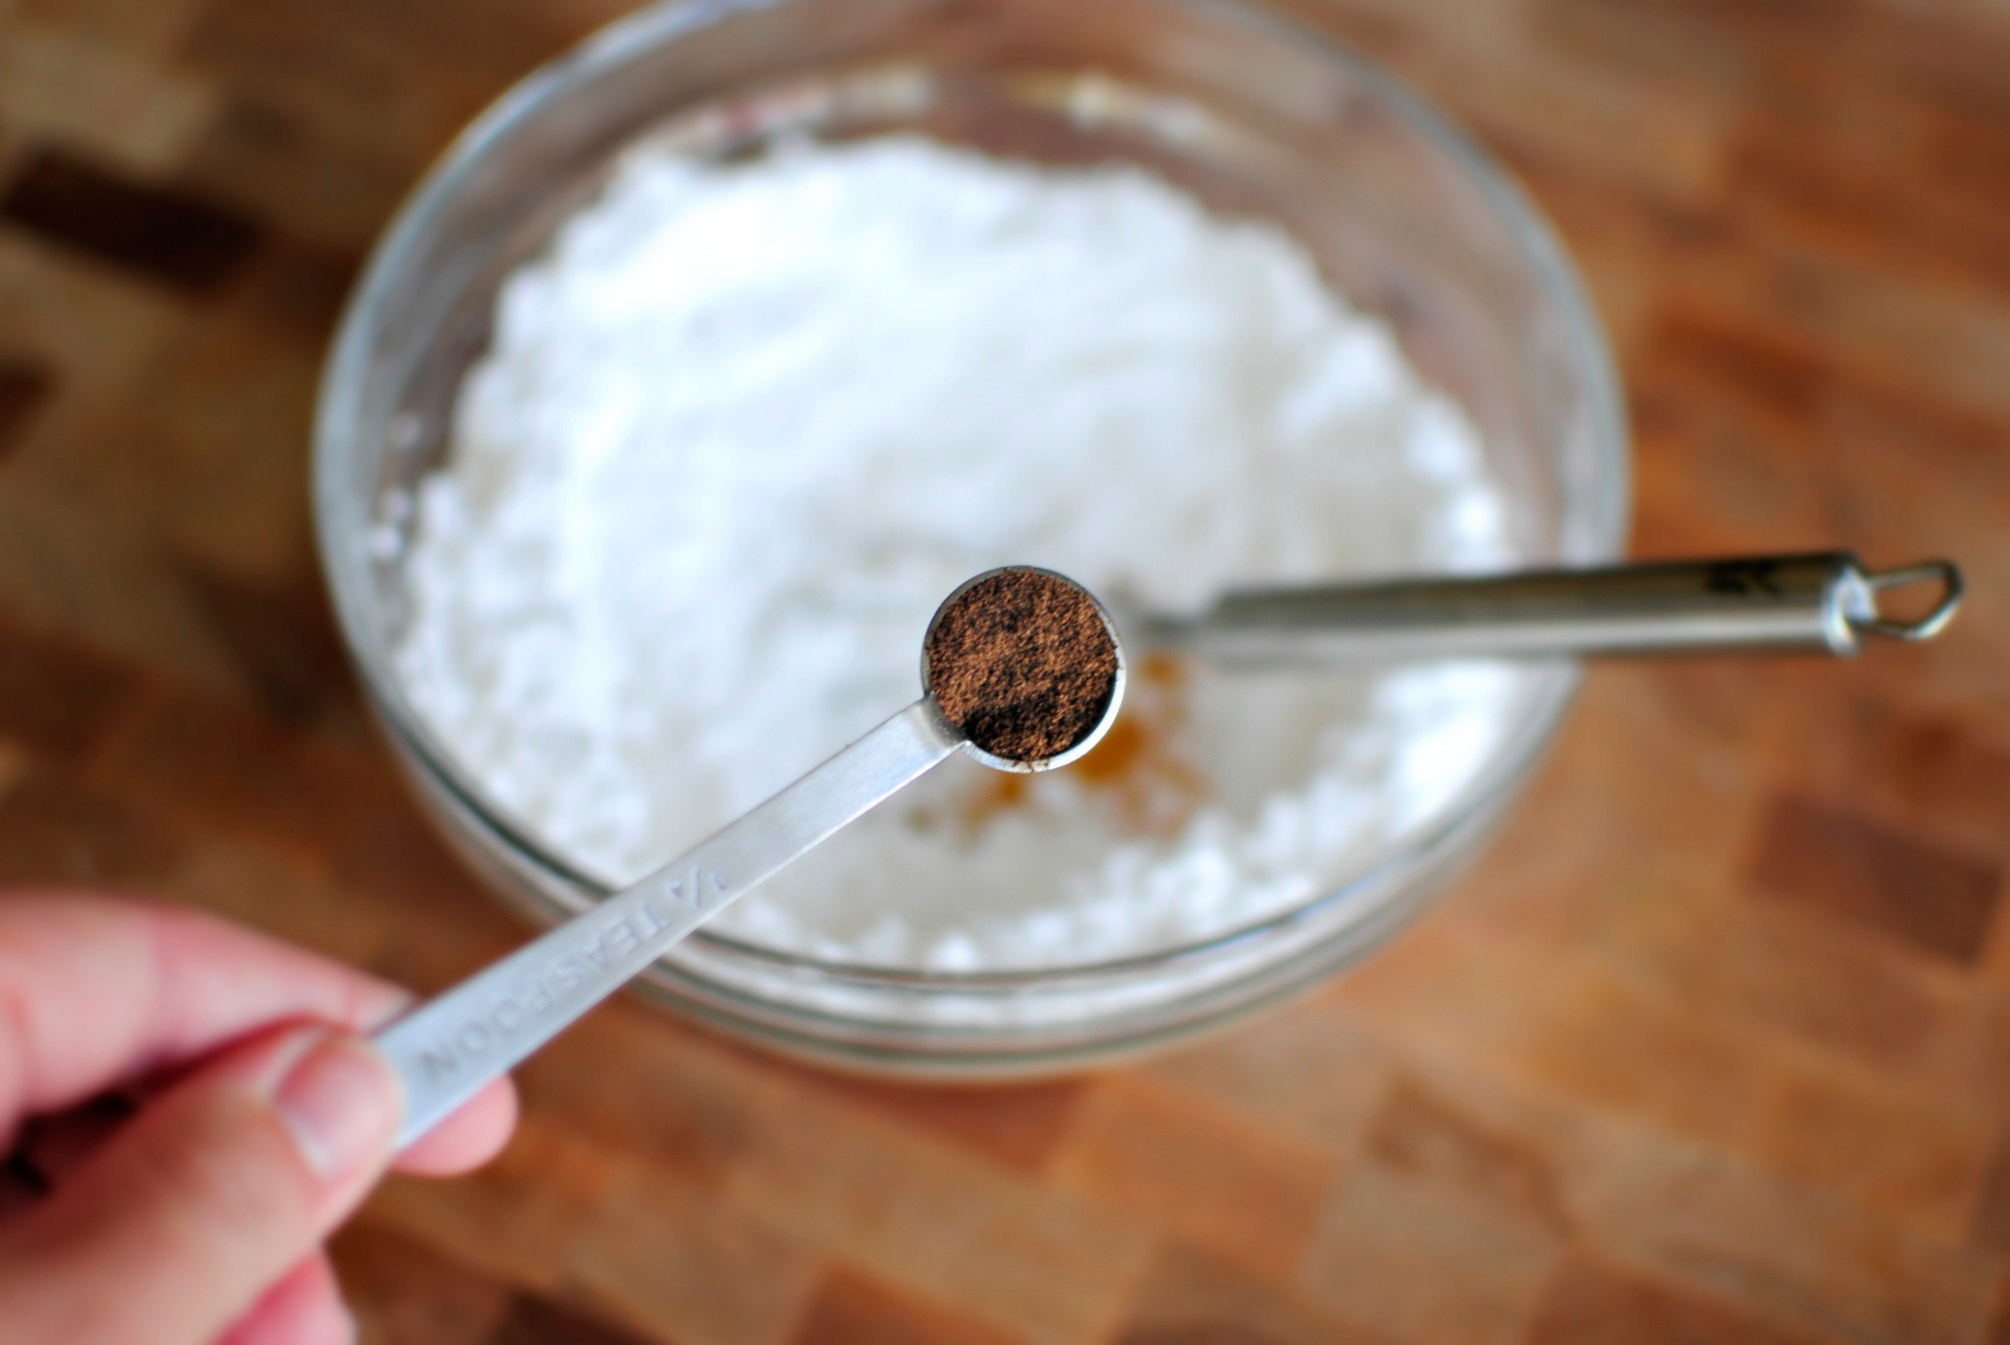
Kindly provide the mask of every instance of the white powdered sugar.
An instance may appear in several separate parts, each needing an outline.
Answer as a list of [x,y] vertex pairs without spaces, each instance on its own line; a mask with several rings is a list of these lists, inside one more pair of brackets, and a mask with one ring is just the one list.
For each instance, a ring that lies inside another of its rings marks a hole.
[[[487,794],[555,848],[611,882],[632,879],[759,801],[916,697],[921,634],[936,605],[964,578],[1004,562],[1044,565],[1144,604],[1189,609],[1228,585],[1487,567],[1513,560],[1503,500],[1469,420],[1411,369],[1385,327],[1336,299],[1299,245],[1273,226],[1217,218],[1169,184],[1131,168],[1034,168],[901,137],[708,166],[644,147],[502,292],[492,346],[461,388],[448,466],[423,485],[407,565],[411,616],[396,656],[410,700]],[[1494,664],[1451,664],[1365,674],[1247,674],[1198,669],[1134,678],[1138,731],[1071,768],[1012,786],[959,757],[720,916],[718,926],[769,945],[858,962],[947,969],[1051,966],[1123,956],[1216,934],[1316,896],[1437,819],[1500,750],[1522,705],[1523,674]]]

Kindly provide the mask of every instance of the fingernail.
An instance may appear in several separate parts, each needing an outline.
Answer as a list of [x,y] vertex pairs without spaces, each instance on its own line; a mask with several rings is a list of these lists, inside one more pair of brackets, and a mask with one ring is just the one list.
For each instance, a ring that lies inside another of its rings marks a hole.
[[330,1034],[305,1052],[287,1072],[274,1093],[274,1104],[304,1157],[324,1180],[336,1181],[387,1155],[396,1135],[398,1101],[395,1082],[386,1063],[365,1044],[347,1035]]

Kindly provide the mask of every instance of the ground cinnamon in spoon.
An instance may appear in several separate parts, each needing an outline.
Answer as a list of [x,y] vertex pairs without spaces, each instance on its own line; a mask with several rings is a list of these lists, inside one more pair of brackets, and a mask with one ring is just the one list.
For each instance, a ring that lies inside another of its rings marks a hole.
[[980,750],[1011,761],[1031,763],[1058,756],[1086,740],[1102,721],[1115,691],[1119,664],[1116,644],[1093,599],[1074,583],[1042,571],[1017,567],[983,578],[959,593],[937,617],[926,644],[929,686],[946,720]]

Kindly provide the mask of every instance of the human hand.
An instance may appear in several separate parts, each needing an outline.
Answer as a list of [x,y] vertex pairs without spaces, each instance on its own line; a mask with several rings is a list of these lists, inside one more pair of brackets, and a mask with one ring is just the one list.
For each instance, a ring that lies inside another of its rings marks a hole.
[[[321,1243],[391,1164],[401,1102],[395,1077],[361,1037],[407,1002],[402,992],[353,970],[190,910],[67,893],[0,897],[0,1153],[7,1153],[15,1199],[0,1196],[0,1337],[41,1345],[339,1345],[354,1334]],[[394,1161],[400,1171],[449,1175],[479,1165],[501,1147],[515,1121],[515,1095],[505,1081],[486,1090]],[[132,1099],[107,1108],[108,1093]]]

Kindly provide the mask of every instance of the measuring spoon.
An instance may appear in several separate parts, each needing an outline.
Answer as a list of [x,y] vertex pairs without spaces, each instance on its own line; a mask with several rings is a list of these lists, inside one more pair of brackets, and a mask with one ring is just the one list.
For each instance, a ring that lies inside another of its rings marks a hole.
[[[1867,636],[1917,642],[1934,638],[1950,623],[1963,596],[1962,574],[1951,561],[1934,560],[1882,572],[1866,570],[1852,553],[1841,551],[1737,558],[1231,591],[1197,615],[1129,614],[1119,596],[1119,619],[1133,644],[1174,650],[1218,662],[1245,665],[1313,665],[1467,657],[1535,657],[1730,652],[1821,652],[1852,656]],[[1939,593],[1927,613],[1907,622],[1880,613],[1879,596],[1887,590],[1923,582],[1937,583]]]
[[1109,703],[1089,733],[1058,754],[1026,761],[997,756],[976,746],[948,721],[936,701],[924,637],[921,698],[743,816],[649,875],[405,1015],[373,1038],[401,1080],[406,1105],[399,1147],[409,1144],[635,976],[719,910],[959,750],[987,766],[1013,772],[1045,771],[1069,764],[1093,747],[1112,725],[1122,699],[1126,672],[1114,621],[1097,600],[1065,577],[1031,567],[1006,567],[974,577],[949,595],[930,621],[929,638],[972,588],[999,575],[1028,572],[1059,580],[1092,603],[1115,649],[1116,665]]

